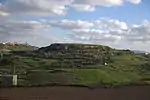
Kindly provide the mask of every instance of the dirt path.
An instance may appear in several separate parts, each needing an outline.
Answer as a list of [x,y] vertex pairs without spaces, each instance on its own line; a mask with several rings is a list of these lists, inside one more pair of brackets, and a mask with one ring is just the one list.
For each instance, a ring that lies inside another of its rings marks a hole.
[[113,89],[109,89],[99,88],[91,90],[87,88],[77,87],[41,87],[37,88],[33,87],[34,88],[6,88],[0,89],[0,100],[150,100],[150,86],[130,86],[132,87],[127,86],[125,87],[117,88]]

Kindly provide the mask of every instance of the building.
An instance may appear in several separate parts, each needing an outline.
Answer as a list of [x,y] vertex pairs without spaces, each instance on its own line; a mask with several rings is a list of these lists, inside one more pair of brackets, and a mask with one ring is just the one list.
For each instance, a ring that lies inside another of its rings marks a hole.
[[16,86],[17,84],[17,75],[0,75],[0,86]]
[[1,44],[6,45],[8,45],[13,46],[19,44],[18,42],[6,42]]

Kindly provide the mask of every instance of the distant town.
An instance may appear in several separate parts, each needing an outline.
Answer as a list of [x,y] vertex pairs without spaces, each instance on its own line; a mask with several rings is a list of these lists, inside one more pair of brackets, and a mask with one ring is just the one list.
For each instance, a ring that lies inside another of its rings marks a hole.
[[28,43],[27,42],[23,43],[19,42],[4,42],[1,44],[8,45],[12,45],[10,46],[22,44],[28,45]]

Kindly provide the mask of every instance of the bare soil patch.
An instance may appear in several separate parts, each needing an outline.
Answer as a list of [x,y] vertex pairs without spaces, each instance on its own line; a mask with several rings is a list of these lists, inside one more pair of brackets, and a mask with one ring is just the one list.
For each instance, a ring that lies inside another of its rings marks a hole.
[[150,86],[127,86],[116,88],[99,88],[91,89],[84,87],[78,87],[60,86],[55,86],[51,87],[32,87],[9,88],[0,88],[0,100],[150,100]]

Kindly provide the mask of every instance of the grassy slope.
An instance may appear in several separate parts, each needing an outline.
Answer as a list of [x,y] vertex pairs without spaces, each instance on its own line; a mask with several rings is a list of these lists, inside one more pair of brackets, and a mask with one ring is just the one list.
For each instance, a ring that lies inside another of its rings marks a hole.
[[[146,64],[147,58],[141,55],[126,53],[124,52],[126,51],[114,51],[121,53],[110,57],[110,61],[107,66],[95,64],[96,65],[88,65],[92,67],[91,68],[81,69],[77,68],[77,66],[66,68],[63,65],[63,68],[59,67],[60,68],[52,68],[52,64],[58,64],[58,66],[65,64],[61,61],[58,59],[47,59],[35,57],[25,57],[19,56],[19,60],[15,62],[16,69],[16,73],[17,73],[19,77],[19,82],[18,80],[19,85],[27,85],[32,84],[30,85],[35,85],[39,84],[42,85],[50,83],[72,84],[81,84],[85,85],[96,84],[101,84],[120,85],[134,83],[138,82],[144,77],[150,78],[149,75],[144,76],[145,70],[148,74],[150,70],[144,69],[143,69],[142,65]],[[0,69],[2,74],[7,73],[12,73],[12,66],[9,62],[5,65],[3,65],[3,59],[1,59],[0,62]],[[70,54],[69,55],[73,57],[70,52]],[[10,58],[6,58],[7,60]],[[148,82],[150,81],[145,81]]]
[[[19,77],[19,84],[21,85],[34,84],[32,85],[38,84],[53,83],[72,84],[82,84],[86,85],[93,84],[110,84],[114,85],[125,84],[135,82],[141,79],[142,78],[141,73],[138,69],[133,66],[134,70],[129,67],[127,66],[129,65],[119,66],[104,66],[97,69],[80,69],[76,68],[74,69],[70,68],[64,69],[66,68],[60,69],[62,68],[56,69],[53,70],[64,70],[69,72],[71,73],[58,72],[60,73],[54,73],[50,72],[52,71],[49,67],[51,60],[44,59],[46,60],[41,59],[37,59],[22,57],[18,63],[19,66],[16,66],[16,72],[18,73]],[[6,72],[10,70],[9,68],[2,68],[7,70]],[[28,72],[25,74],[24,76],[24,72]],[[123,64],[124,63],[120,64],[123,65]],[[127,69],[129,70],[126,70]]]

